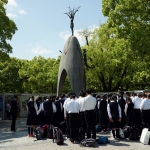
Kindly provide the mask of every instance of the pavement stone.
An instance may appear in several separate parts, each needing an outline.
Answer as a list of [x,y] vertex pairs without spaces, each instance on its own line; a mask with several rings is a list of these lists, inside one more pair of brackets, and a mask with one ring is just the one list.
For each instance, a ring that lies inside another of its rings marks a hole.
[[[26,119],[18,119],[16,124],[17,128],[17,130],[16,132],[12,132],[10,131],[10,127],[11,121],[9,120],[1,120],[0,123],[0,150],[84,150],[82,149],[88,150],[92,148],[86,147],[81,147],[77,144],[73,144],[68,140],[64,140],[65,144],[61,146],[56,145],[58,144],[53,143],[51,139],[40,140],[38,141],[34,138],[32,138],[27,136],[27,132]],[[150,149],[150,145],[144,145],[142,144],[138,141],[133,141],[127,140],[129,139],[117,141],[113,139],[110,133],[106,134],[97,133],[97,137],[102,136],[107,136],[109,140],[109,143],[104,145],[99,145],[97,144],[95,148],[97,149],[110,150],[146,150]]]

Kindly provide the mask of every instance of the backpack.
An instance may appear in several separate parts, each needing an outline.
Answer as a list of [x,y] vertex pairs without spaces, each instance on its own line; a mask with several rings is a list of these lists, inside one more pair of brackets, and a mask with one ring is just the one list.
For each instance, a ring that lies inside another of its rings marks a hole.
[[38,140],[42,140],[44,132],[43,131],[41,127],[37,127],[36,130],[36,139]]
[[47,138],[52,139],[53,139],[53,127],[54,129],[53,125],[48,125],[47,130]]
[[98,143],[99,144],[107,144],[108,142],[108,138],[104,136],[100,137],[99,136]]
[[54,144],[54,140],[56,144],[59,145],[63,145],[64,144],[64,140],[62,131],[57,127],[54,127],[53,130],[53,142]]
[[80,146],[83,147],[95,147],[96,140],[91,138],[87,139],[85,139],[80,142]]
[[101,130],[101,124],[100,126],[99,124],[95,126],[95,128],[96,132],[100,132]]
[[67,125],[66,121],[62,121],[64,122],[61,122],[59,128],[60,126],[60,129],[63,133],[64,134],[66,135],[67,133]]
[[132,129],[131,134],[130,132],[129,139],[132,140],[139,140],[139,130],[137,128],[133,128],[135,129]]
[[41,126],[41,128],[43,132],[43,138],[47,138],[47,130],[48,124],[44,124],[46,125]]
[[129,138],[130,134],[130,127],[128,126],[126,126],[123,128],[124,138]]

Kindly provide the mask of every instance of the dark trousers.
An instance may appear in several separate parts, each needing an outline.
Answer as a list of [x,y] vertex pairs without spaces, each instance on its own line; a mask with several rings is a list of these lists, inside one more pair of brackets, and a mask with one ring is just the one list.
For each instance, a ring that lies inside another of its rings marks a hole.
[[80,115],[80,122],[79,135],[79,139],[81,140],[85,139],[85,135],[86,129],[87,128],[86,125],[85,119],[84,112],[80,112],[79,117]]
[[92,138],[96,139],[96,132],[95,128],[96,120],[96,115],[94,110],[89,110],[84,112],[85,118],[87,129],[87,138],[91,138],[91,130],[92,132]]
[[11,130],[11,131],[15,131],[16,130],[15,127],[16,125],[17,113],[11,113],[12,117]]
[[70,113],[69,116],[69,120],[70,134],[70,140],[71,142],[78,141],[79,141],[79,114],[77,113]]
[[67,135],[68,139],[70,137],[70,133],[69,120],[69,115],[66,111],[67,121]]
[[99,125],[100,123],[102,127],[105,131],[108,127],[109,121],[109,119],[107,111],[100,111],[99,114]]
[[134,109],[135,118],[137,126],[140,127],[142,122],[140,115],[141,117],[141,113],[140,109]]
[[123,128],[126,124],[126,116],[124,110],[120,113],[122,114],[121,123],[121,128]]
[[144,128],[148,128],[150,131],[150,110],[142,110],[141,116],[142,120],[142,123]]

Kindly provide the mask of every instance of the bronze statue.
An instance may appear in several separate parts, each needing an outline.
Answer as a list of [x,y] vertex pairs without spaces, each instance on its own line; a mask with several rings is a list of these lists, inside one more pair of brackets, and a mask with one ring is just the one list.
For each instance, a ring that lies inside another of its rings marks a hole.
[[74,32],[73,30],[74,26],[73,20],[74,20],[75,13],[79,10],[80,6],[78,8],[74,8],[71,10],[70,6],[69,8],[69,12],[67,13],[63,13],[66,14],[69,16],[71,22],[70,23],[70,27],[72,31],[72,37]]

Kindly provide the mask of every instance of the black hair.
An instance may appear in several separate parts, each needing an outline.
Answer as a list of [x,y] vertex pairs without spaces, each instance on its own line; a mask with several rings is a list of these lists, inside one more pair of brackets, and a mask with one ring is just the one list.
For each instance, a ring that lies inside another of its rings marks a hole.
[[78,96],[85,97],[85,92],[82,90],[80,91]]
[[96,98],[96,94],[94,93],[92,93],[92,96]]
[[142,97],[146,97],[148,96],[144,93],[143,92]]
[[75,99],[76,96],[75,95],[71,95],[70,97],[71,99]]
[[87,88],[86,93],[91,94],[92,93],[91,89],[88,89]]
[[59,100],[59,99],[58,95],[55,99],[55,100]]

